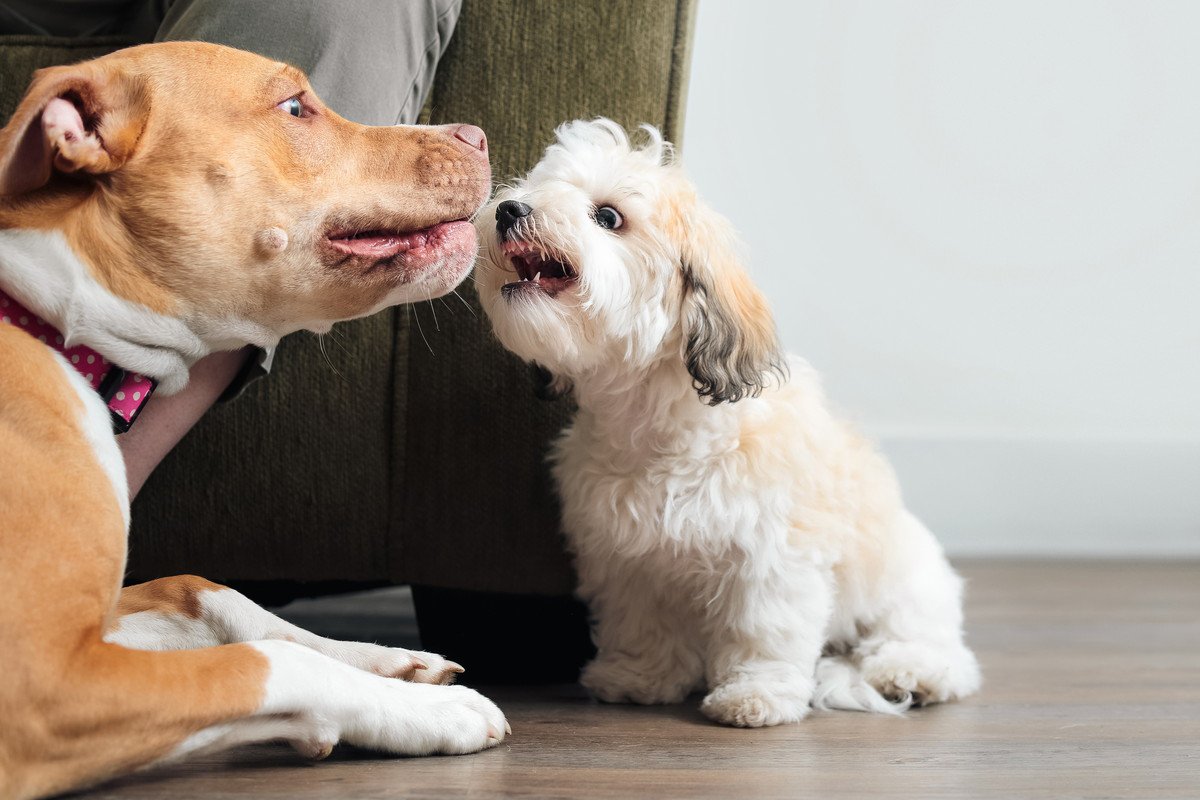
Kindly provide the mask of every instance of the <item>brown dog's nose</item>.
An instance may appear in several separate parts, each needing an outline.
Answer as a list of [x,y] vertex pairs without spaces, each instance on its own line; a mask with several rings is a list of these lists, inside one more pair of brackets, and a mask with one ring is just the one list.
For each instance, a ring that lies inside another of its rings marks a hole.
[[475,149],[483,153],[487,153],[487,142],[485,132],[480,128],[473,125],[461,125],[454,131],[454,137]]

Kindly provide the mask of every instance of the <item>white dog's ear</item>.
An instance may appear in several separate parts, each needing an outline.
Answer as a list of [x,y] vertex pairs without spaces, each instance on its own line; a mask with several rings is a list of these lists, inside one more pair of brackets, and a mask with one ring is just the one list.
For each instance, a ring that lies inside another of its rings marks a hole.
[[701,206],[687,224],[682,251],[682,323],[684,327],[684,358],[698,394],[712,405],[756,396],[774,379],[784,379],[787,369],[768,304],[740,264],[736,238],[728,222]]

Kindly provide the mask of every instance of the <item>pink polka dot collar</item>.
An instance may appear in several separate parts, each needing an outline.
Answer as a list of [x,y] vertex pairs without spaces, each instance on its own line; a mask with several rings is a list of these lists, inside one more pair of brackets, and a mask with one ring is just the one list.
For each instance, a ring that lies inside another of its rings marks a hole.
[[132,425],[156,386],[156,381],[136,373],[128,372],[113,364],[91,348],[80,345],[65,347],[63,335],[49,323],[29,311],[14,298],[0,289],[0,322],[17,327],[63,355],[108,404],[116,433],[126,432]]

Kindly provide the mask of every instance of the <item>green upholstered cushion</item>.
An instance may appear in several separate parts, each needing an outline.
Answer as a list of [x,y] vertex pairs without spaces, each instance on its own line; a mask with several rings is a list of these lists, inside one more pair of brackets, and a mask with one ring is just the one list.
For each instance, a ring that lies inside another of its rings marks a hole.
[[[453,317],[438,304],[441,333],[431,335],[429,307],[415,308],[433,348],[410,335],[408,423],[393,460],[409,475],[392,510],[394,523],[402,532],[402,577],[413,582],[465,588],[503,591],[569,592],[574,583],[564,553],[545,455],[550,440],[568,421],[569,403],[536,400],[529,371],[497,344],[481,311],[472,316],[452,301]],[[487,130],[495,174],[500,181],[531,168],[551,140],[554,127],[565,120],[604,115],[631,127],[646,121],[664,128],[670,137],[679,138],[692,3],[622,0],[600,3],[566,3],[553,0],[499,0],[486,4],[468,3],[435,82],[432,122],[465,120]],[[460,291],[478,309],[472,288]]]
[[0,36],[0,120],[8,120],[23,95],[35,70],[50,66],[73,63],[97,57],[131,43],[123,39],[113,38],[72,39],[25,36]]

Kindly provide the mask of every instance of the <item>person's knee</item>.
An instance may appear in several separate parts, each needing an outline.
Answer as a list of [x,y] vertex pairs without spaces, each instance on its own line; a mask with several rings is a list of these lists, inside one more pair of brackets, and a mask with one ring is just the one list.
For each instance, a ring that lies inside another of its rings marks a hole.
[[173,0],[167,10],[156,40],[198,40],[228,45],[290,63],[305,71],[319,97],[339,114],[359,123],[379,125],[414,122],[431,88],[436,65],[454,32],[461,9],[461,0],[356,0],[334,3],[323,0],[294,0],[286,4],[287,14],[281,13],[281,3],[247,3],[236,0]]

